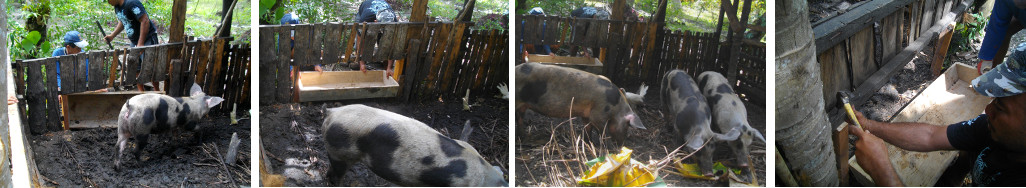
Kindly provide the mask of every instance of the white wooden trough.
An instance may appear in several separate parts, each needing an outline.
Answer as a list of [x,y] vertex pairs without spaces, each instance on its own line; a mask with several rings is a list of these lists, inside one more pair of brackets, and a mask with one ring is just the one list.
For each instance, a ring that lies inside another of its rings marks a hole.
[[599,75],[603,74],[603,64],[599,59],[595,58],[560,56],[541,55],[533,54],[529,54],[527,58],[527,62],[530,62],[555,65],[573,68]]
[[[944,126],[968,120],[982,114],[986,106],[993,98],[980,95],[970,88],[971,81],[980,75],[976,69],[967,65],[956,63],[937,79],[893,118],[892,122],[918,122]],[[904,150],[887,143],[889,159],[905,186],[933,186],[957,156],[958,151],[917,152]],[[854,178],[863,185],[871,186],[875,185],[869,175],[857,164],[856,160],[853,156],[847,161],[853,171]],[[846,122],[843,126],[847,126]]]
[[70,94],[64,96],[64,109],[65,125],[69,128],[98,128],[102,127],[109,128],[117,128],[117,117],[122,107],[131,97],[142,94],[151,93],[163,94],[163,92],[155,91],[118,91],[116,92],[86,92]]
[[352,99],[375,98],[394,97],[398,94],[399,88],[399,84],[393,79],[387,77],[385,71],[367,71],[366,73],[359,71],[349,71],[301,72],[300,76],[297,80],[299,102],[342,100]]

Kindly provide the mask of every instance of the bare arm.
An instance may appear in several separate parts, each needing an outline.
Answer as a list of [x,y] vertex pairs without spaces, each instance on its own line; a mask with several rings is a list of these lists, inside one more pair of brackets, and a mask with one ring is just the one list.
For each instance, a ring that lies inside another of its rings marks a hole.
[[150,20],[148,19],[148,15],[144,14],[140,17],[140,33],[137,46],[143,46],[145,43],[148,36],[149,29],[150,25]]
[[906,150],[924,152],[928,151],[947,150],[955,150],[948,140],[946,131],[947,126],[940,126],[923,123],[908,122],[896,123],[880,122],[867,119],[861,113],[856,111],[856,115],[863,128],[877,136],[886,142]]
[[105,37],[106,42],[110,42],[111,41],[118,35],[122,32],[124,26],[123,25],[119,20],[116,27],[112,32],[110,35],[106,36]]

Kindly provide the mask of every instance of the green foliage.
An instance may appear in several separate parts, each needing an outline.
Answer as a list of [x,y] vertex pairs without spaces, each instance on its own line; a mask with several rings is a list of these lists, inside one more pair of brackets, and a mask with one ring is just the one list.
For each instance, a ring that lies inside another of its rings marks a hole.
[[[364,0],[320,1],[298,0],[283,0],[284,8],[271,10],[275,0],[261,0],[261,18],[263,23],[278,24],[281,17],[284,13],[295,13],[299,15],[301,23],[351,22],[353,21],[360,4]],[[472,20],[486,20],[489,22],[480,22],[474,29],[489,28],[499,29],[507,26],[504,23],[496,21],[490,18],[485,18],[491,15],[501,15],[506,13],[508,9],[508,3],[504,0],[478,0],[475,4],[474,12]],[[435,17],[437,21],[451,21],[458,15],[464,4],[465,0],[429,0],[427,4],[428,8],[428,16]],[[386,0],[391,5],[393,9],[401,18],[401,20],[409,20],[412,9],[413,0]],[[281,11],[281,14],[270,15],[272,11]]]
[[[958,22],[954,30],[957,35],[953,39],[953,44],[954,48],[949,48],[949,52],[966,51],[972,50],[972,47],[970,46],[974,40],[982,36],[983,31],[985,30],[986,24],[989,18],[979,13],[969,14],[971,16],[966,18],[964,22]],[[954,54],[953,52],[948,54]]]

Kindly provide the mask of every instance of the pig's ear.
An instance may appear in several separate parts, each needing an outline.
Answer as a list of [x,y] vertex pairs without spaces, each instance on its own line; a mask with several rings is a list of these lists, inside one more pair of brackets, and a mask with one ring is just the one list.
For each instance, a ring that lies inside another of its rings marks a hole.
[[207,97],[205,101],[207,105],[208,109],[209,107],[213,107],[217,105],[223,101],[224,101],[224,99],[220,97]]
[[644,130],[646,129],[642,122],[636,115],[632,113],[625,116],[624,118],[629,121],[629,123],[632,127]]
[[193,96],[197,96],[201,94],[203,94],[202,91],[202,90],[198,84],[194,83],[190,90],[190,94]]

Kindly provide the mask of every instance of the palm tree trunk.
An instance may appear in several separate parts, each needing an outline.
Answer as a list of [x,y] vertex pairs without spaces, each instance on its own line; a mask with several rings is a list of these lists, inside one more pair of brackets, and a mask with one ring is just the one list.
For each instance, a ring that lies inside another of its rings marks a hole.
[[824,109],[823,85],[820,76],[820,68],[815,56],[815,48],[813,32],[807,16],[808,12],[807,0],[783,0],[776,2],[777,11],[776,36],[776,58],[775,62],[776,88],[776,144],[783,154],[799,184],[805,186],[838,186],[838,181],[835,156],[830,137],[831,133]]

